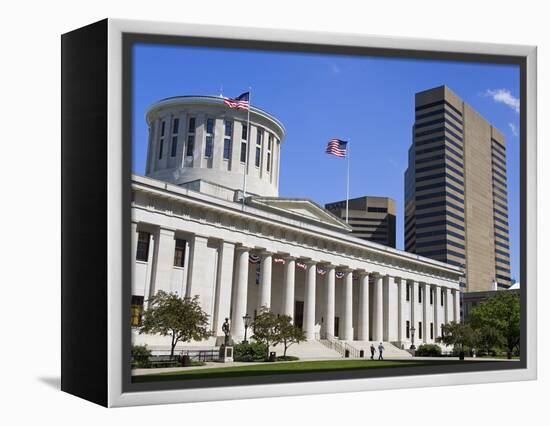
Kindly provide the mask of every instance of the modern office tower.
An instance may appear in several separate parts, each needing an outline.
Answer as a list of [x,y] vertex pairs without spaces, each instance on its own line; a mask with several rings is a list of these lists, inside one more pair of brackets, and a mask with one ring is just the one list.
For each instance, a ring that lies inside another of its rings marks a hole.
[[[382,197],[365,196],[349,200],[349,224],[353,229],[352,234],[357,237],[366,240],[386,245],[395,248],[396,246],[396,211],[395,202],[392,198]],[[338,217],[346,220],[346,200],[340,201],[326,204],[325,208]]]
[[508,216],[506,160],[505,138],[501,133],[447,87],[442,86],[415,94],[415,122],[413,128],[413,142],[409,150],[408,167],[405,173],[405,250],[455,265],[464,265],[466,274],[464,286],[466,291],[491,291],[495,279],[499,288],[507,288],[511,285]]

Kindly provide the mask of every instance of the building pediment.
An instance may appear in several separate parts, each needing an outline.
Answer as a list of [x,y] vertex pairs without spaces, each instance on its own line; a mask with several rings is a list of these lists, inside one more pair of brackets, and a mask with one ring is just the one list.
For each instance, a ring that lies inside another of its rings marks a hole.
[[343,221],[311,200],[307,199],[272,197],[259,197],[254,196],[246,198],[246,204],[258,208],[280,214],[280,215],[316,223],[318,225],[339,229],[343,232],[351,232],[352,228]]

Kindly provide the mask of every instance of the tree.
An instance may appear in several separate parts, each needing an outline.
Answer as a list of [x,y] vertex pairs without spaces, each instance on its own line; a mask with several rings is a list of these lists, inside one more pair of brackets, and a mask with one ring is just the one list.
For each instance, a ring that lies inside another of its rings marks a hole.
[[473,309],[470,314],[470,322],[474,328],[479,329],[490,327],[499,332],[507,350],[509,359],[514,349],[519,351],[520,339],[520,297],[518,293],[509,291],[498,291],[496,295],[480,303],[478,307]]
[[464,352],[465,348],[475,348],[478,346],[480,339],[480,333],[468,324],[461,324],[454,321],[443,325],[442,330],[442,336],[437,339],[437,341],[443,343],[448,346],[451,345],[456,349],[458,348],[460,352]]
[[176,293],[168,293],[164,291],[159,291],[154,296],[149,299],[149,307],[144,313],[142,324],[140,327],[140,334],[146,333],[157,334],[164,336],[171,336],[171,349],[170,358],[173,358],[175,346],[179,342],[188,342],[192,340],[201,340],[211,336],[212,332],[208,330],[208,315],[201,309],[198,296],[181,298]]
[[305,334],[303,330],[292,323],[292,318],[287,315],[281,315],[277,317],[277,324],[276,326],[277,334],[274,341],[274,344],[283,344],[284,348],[283,356],[286,357],[287,350],[292,344],[301,342],[306,340]]
[[278,322],[277,315],[270,311],[266,306],[262,306],[252,325],[254,333],[252,337],[255,340],[266,345],[266,358],[268,357],[270,344],[274,343],[278,334]]
[[501,333],[496,329],[491,326],[485,325],[478,329],[480,336],[480,347],[484,349],[488,353],[492,350],[505,346],[505,342]]

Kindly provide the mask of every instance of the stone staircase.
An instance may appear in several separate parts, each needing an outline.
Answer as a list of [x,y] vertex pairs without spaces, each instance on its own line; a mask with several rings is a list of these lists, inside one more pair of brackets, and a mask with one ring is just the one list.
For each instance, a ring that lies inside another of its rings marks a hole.
[[[287,356],[295,356],[302,360],[310,360],[337,359],[342,358],[342,355],[336,351],[326,346],[320,340],[314,340],[310,341],[302,342],[294,344],[287,349]],[[276,352],[278,356],[282,356],[285,348],[281,345],[269,347],[271,352]]]
[[[385,349],[382,356],[386,359],[408,359],[413,357],[407,350],[401,349],[389,342],[382,342]],[[370,358],[370,347],[372,343],[376,349],[375,358],[376,360],[378,357],[378,346],[381,342],[369,341],[359,341],[355,340],[348,343],[359,351],[364,349],[365,358]]]

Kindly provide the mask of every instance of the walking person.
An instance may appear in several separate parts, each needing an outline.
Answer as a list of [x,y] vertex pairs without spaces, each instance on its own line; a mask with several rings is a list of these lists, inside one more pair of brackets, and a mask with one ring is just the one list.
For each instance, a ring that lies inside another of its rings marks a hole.
[[375,352],[376,350],[374,344],[371,343],[370,349],[371,355],[371,360],[374,360]]
[[381,360],[383,360],[383,352],[385,349],[382,343],[381,341],[378,347],[379,355],[378,359]]

